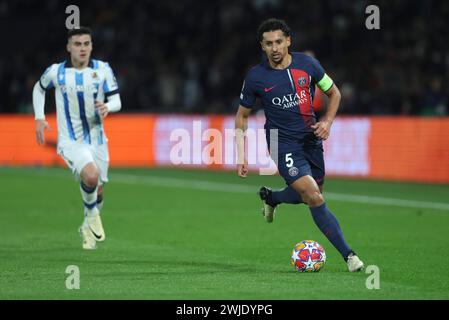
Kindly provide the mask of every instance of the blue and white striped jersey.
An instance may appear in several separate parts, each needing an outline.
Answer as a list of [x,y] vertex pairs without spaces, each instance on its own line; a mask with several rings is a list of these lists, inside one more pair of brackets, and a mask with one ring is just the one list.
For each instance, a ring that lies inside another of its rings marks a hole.
[[70,140],[83,141],[90,144],[94,143],[101,144],[106,140],[101,119],[98,113],[95,109],[95,101],[105,101],[106,97],[118,93],[118,84],[111,68],[108,63],[98,60],[92,59],[87,67],[81,70],[73,68],[69,59],[61,63],[54,64],[49,67],[40,78],[39,83],[42,89],[47,90],[54,88],[57,113],[58,137],[58,141],[65,140]]

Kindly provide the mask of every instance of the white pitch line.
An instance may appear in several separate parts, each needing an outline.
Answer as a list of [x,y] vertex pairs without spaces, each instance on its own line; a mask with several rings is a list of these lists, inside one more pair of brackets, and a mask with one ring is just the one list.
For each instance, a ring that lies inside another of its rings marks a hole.
[[345,201],[349,202],[362,203],[384,205],[415,208],[430,209],[445,210],[449,211],[449,204],[445,203],[431,202],[400,199],[361,195],[347,194],[333,193],[329,192],[325,192],[326,198],[336,201]]
[[147,176],[139,176],[124,174],[111,174],[110,176],[112,181],[131,184],[141,184],[153,186],[157,186],[194,189],[205,191],[216,191],[236,193],[256,193],[259,187],[235,184],[231,183],[224,183],[201,180],[191,180],[167,177]]
[[[111,174],[111,180],[116,182],[128,184],[140,184],[152,186],[183,188],[207,191],[215,191],[235,193],[247,193],[256,194],[260,186],[216,182],[200,180],[192,180],[166,177],[148,176],[140,176],[125,174]],[[386,205],[402,207],[428,209],[433,209],[449,211],[449,203],[444,203],[409,200],[361,195],[335,193],[331,192],[324,192],[325,198],[335,201],[372,204],[377,205]]]

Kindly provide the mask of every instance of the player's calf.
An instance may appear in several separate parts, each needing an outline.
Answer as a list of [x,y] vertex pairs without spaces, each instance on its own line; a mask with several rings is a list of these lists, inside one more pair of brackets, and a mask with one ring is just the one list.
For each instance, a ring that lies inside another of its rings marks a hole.
[[97,168],[94,163],[88,163],[83,169],[81,173],[81,179],[80,188],[82,196],[85,209],[85,222],[88,226],[91,233],[96,241],[105,241],[105,234],[97,205],[98,196],[98,192],[99,186],[98,187],[99,172]]
[[81,171],[80,177],[81,177],[80,189],[84,205],[88,215],[95,213],[98,194],[98,190],[99,172],[95,164],[91,162],[86,165]]

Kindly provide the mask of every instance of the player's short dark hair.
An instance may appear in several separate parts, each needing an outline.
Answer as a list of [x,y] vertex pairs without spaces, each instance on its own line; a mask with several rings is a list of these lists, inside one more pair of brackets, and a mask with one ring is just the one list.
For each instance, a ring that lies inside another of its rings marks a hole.
[[82,27],[78,28],[70,29],[67,34],[67,39],[70,39],[72,36],[77,35],[84,35],[86,34],[92,36],[92,30],[88,27]]
[[257,37],[258,35],[258,41],[261,42],[263,38],[263,33],[272,31],[281,30],[283,33],[285,37],[289,37],[291,33],[289,26],[287,25],[285,21],[280,19],[271,18],[262,22],[259,27],[258,30]]

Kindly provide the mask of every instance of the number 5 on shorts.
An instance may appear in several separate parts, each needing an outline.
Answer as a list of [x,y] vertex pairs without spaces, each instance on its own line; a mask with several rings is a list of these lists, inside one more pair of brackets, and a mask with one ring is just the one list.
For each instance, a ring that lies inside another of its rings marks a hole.
[[288,167],[288,168],[292,167],[294,162],[292,158],[291,159],[292,153],[289,153],[285,155],[286,167]]

